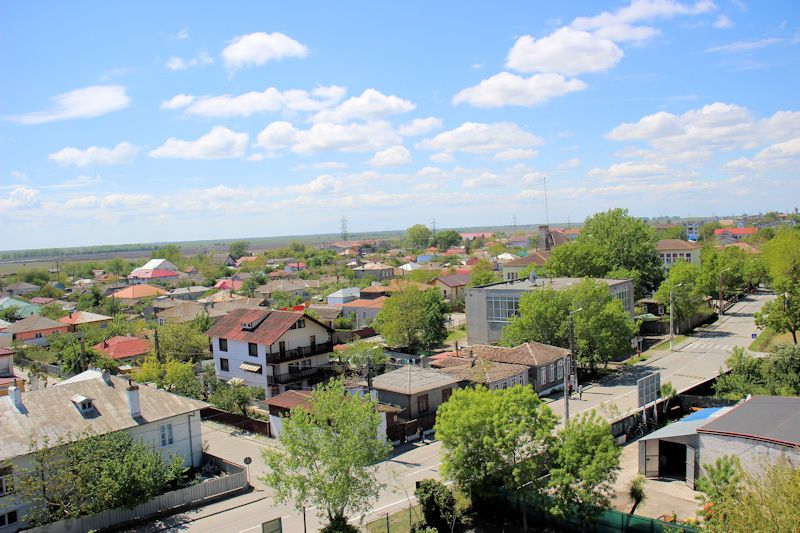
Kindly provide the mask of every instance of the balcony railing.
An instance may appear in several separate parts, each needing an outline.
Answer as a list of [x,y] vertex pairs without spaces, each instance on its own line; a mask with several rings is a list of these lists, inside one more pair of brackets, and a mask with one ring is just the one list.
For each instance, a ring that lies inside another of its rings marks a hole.
[[296,359],[313,355],[331,352],[332,348],[331,343],[321,343],[313,346],[309,346],[286,350],[282,353],[267,354],[267,363],[270,364],[284,362]]
[[270,377],[271,384],[286,384],[310,378],[325,379],[328,375],[332,375],[340,372],[340,365],[332,364],[328,364],[319,366],[302,368],[285,373],[276,375]]

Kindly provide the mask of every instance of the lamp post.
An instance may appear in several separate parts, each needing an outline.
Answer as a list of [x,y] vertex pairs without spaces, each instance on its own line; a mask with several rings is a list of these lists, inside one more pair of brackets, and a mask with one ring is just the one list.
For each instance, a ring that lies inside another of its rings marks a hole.
[[669,293],[670,331],[670,351],[673,351],[674,323],[673,308],[673,290],[682,286],[684,283],[680,283],[672,287],[671,286]]
[[723,295],[723,273],[731,270],[731,267],[727,267],[729,268],[724,269],[720,272],[719,287],[718,311],[718,320],[723,314],[723,307],[722,303]]
[[574,322],[574,314],[582,311],[582,307],[569,312],[569,332],[570,354],[570,358],[565,358],[564,371],[564,397],[565,401],[564,405],[565,409],[565,426],[569,421],[569,390],[568,386],[569,380],[570,370],[572,363],[575,359]]

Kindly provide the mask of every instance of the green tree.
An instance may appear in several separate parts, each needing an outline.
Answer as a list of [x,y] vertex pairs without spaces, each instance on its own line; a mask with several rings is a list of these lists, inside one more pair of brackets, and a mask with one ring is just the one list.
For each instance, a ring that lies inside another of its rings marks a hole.
[[147,357],[142,365],[134,375],[134,379],[139,382],[153,382],[160,388],[172,393],[197,399],[204,399],[204,387],[194,370],[192,363],[171,360],[162,364],[154,357]]
[[685,240],[687,237],[686,230],[684,226],[678,225],[664,228],[656,228],[655,232],[657,240],[672,239]]
[[744,474],[738,457],[734,455],[726,455],[716,459],[715,464],[704,464],[705,475],[696,480],[696,490],[702,493],[698,498],[705,506],[703,513],[708,519],[713,515],[712,506],[723,504],[726,500],[738,500],[741,483]]
[[760,328],[769,328],[778,333],[791,332],[794,345],[798,343],[797,333],[800,328],[800,284],[793,284],[787,280],[781,280],[775,285],[777,295],[775,299],[765,303],[761,309],[754,314],[756,326]]
[[660,397],[664,400],[664,404],[663,409],[664,413],[669,413],[669,403],[674,400],[677,396],[677,391],[671,382],[666,382],[661,385],[660,390]]
[[531,387],[516,386],[509,389],[490,390],[481,385],[455,391],[448,401],[438,407],[435,427],[437,437],[442,443],[443,476],[456,482],[460,488],[476,500],[486,496],[498,486],[516,488],[531,480],[535,488],[549,466],[548,453],[553,437],[552,433],[557,420],[550,408],[541,401]]
[[261,480],[274,491],[276,500],[282,502],[292,499],[298,511],[304,507],[314,507],[331,522],[343,521],[347,514],[359,514],[369,510],[382,485],[377,478],[373,465],[387,457],[392,447],[385,439],[378,439],[380,416],[372,399],[347,394],[341,381],[335,380],[313,391],[309,409],[296,406],[282,422],[281,448],[263,448],[262,453],[267,469]]
[[180,246],[173,244],[166,244],[168,245],[158,246],[154,248],[151,254],[151,258],[161,259],[165,259],[180,267],[185,263],[185,258],[182,253]]
[[118,257],[109,261],[106,266],[106,270],[111,273],[119,276],[125,274],[129,272],[129,264],[123,259]]
[[715,230],[722,228],[721,224],[715,221],[707,222],[701,225],[699,232],[699,239],[706,242],[714,240],[715,236]]
[[499,281],[501,280],[498,275],[494,270],[492,263],[485,259],[482,259],[473,265],[470,271],[468,286],[473,287],[485,285]]
[[629,498],[634,502],[629,514],[633,515],[637,507],[647,499],[645,490],[646,480],[645,476],[638,474],[632,478],[629,484]]
[[764,261],[769,271],[770,276],[774,282],[782,281],[787,281],[794,285],[800,284],[800,234],[797,230],[783,229],[770,241],[764,245],[763,251]]
[[568,318],[572,303],[571,295],[566,291],[556,291],[549,288],[525,292],[520,299],[518,316],[512,317],[502,332],[501,344],[511,347],[530,341],[534,341],[557,346],[568,346],[569,341]]
[[417,224],[407,229],[405,237],[408,247],[412,249],[419,249],[428,247],[431,237],[431,232],[429,228],[422,224]]
[[23,317],[21,309],[19,306],[12,305],[4,309],[0,310],[0,320],[4,320],[8,322],[15,322],[22,319]]
[[248,387],[243,384],[229,384],[224,382],[220,382],[215,384],[213,392],[209,396],[208,401],[216,407],[222,410],[248,417],[248,412],[247,408],[252,398],[252,392]]
[[609,272],[619,268],[638,271],[641,277],[641,283],[644,290],[654,290],[663,278],[662,264],[655,248],[655,231],[643,221],[630,216],[626,209],[613,209],[587,218],[579,236],[574,243],[557,247],[552,251],[548,266],[553,274],[558,276],[591,277],[603,277]]
[[66,316],[68,313],[62,309],[60,305],[53,303],[41,307],[39,315],[54,320]]
[[451,490],[445,485],[438,480],[430,479],[425,479],[418,482],[416,489],[414,494],[421,507],[426,526],[433,527],[435,531],[450,531],[453,524],[457,517],[456,500]]
[[589,524],[604,510],[610,508],[610,498],[619,469],[620,458],[622,451],[614,442],[609,424],[592,411],[587,415],[583,415],[567,424],[558,434],[548,486],[553,493],[553,503],[550,510],[556,517],[564,518],[576,511],[584,527]]
[[249,242],[245,241],[236,241],[229,244],[229,253],[234,259],[238,259],[244,256],[248,255],[249,246]]
[[[161,354],[161,360],[174,360],[188,362],[198,362],[210,356],[208,337],[202,332],[195,329],[191,322],[184,323],[168,322],[158,327],[159,343]],[[155,350],[155,343],[152,348]]]
[[80,295],[76,304],[76,309],[80,311],[92,311],[99,310],[104,303],[105,297],[97,286],[93,285],[89,291],[87,291]]
[[438,233],[432,237],[432,242],[438,249],[443,250],[459,245],[462,239],[460,234],[453,230],[445,230]]
[[42,286],[37,292],[36,290],[36,295],[40,297],[51,298],[60,298],[64,295],[63,291],[49,284]]
[[445,324],[447,316],[447,307],[439,291],[434,288],[423,292],[414,286],[410,286],[400,291],[387,300],[373,322],[373,326],[384,338],[388,345],[395,347],[405,348],[413,352],[421,349],[428,349],[441,343],[447,336]]
[[667,279],[661,284],[655,295],[655,299],[669,306],[670,300],[669,296],[672,289],[674,303],[672,311],[674,319],[678,321],[689,319],[698,312],[703,302],[703,296],[697,284],[701,269],[699,265],[680,261],[672,266],[668,273]]
[[710,246],[705,246],[701,252],[701,265],[700,274],[697,280],[696,285],[698,292],[703,295],[717,297],[720,289],[720,279],[722,282],[723,296],[734,293],[745,285],[745,273],[746,255],[741,249],[732,247],[719,251]]
[[24,517],[35,526],[123,507],[132,508],[164,492],[182,478],[185,472],[183,457],[175,455],[169,457],[165,465],[160,453],[124,432],[114,432],[101,435],[86,433],[75,435],[63,435],[56,439],[43,438],[32,442],[29,455],[30,466],[15,472],[16,481],[15,488],[23,500],[32,505]]
[[731,369],[727,374],[721,369],[720,374],[713,386],[716,396],[730,399],[739,400],[750,394],[768,394],[764,381],[760,361],[748,354],[740,347],[735,347],[725,363]]
[[760,361],[764,378],[764,383],[770,395],[795,396],[800,396],[800,347],[796,344],[781,343],[774,347],[770,356]]
[[380,345],[369,341],[360,339],[356,335],[355,340],[345,345],[345,349],[336,353],[339,360],[345,362],[353,368],[361,370],[371,366],[375,368],[385,365],[388,360],[386,353]]

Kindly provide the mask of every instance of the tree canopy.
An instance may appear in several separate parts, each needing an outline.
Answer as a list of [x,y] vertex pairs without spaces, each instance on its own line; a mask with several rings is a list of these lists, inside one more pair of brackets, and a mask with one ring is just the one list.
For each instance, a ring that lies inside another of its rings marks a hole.
[[448,308],[439,290],[431,289],[423,291],[414,286],[410,286],[400,291],[385,301],[383,309],[379,312],[372,325],[390,346],[408,349],[413,352],[422,349],[429,349],[442,343],[448,335],[445,324],[448,314]]
[[445,230],[439,232],[432,236],[432,244],[441,250],[445,250],[448,248],[457,246],[461,242],[462,238],[460,234],[454,230]]
[[371,466],[387,457],[391,450],[391,444],[379,436],[380,416],[372,399],[347,394],[341,381],[334,380],[313,391],[309,408],[296,407],[282,420],[281,448],[266,447],[261,450],[267,469],[261,480],[274,491],[276,500],[282,502],[293,499],[296,509],[314,507],[331,522],[342,521],[348,513],[356,514],[368,511],[382,486]]
[[431,239],[431,232],[429,228],[422,224],[416,224],[407,229],[405,237],[408,246],[412,249],[419,249],[428,247]]
[[770,356],[763,358],[756,358],[745,352],[741,347],[736,347],[725,363],[731,370],[726,374],[721,373],[714,385],[715,394],[721,397],[737,400],[744,398],[747,394],[780,395],[791,396],[800,394],[800,349],[797,345],[783,343],[776,346]]
[[643,290],[654,290],[663,278],[662,264],[655,248],[656,239],[654,229],[641,220],[630,216],[627,210],[618,208],[596,214],[586,219],[585,224],[575,242],[557,247],[552,250],[548,265],[550,271],[554,276],[591,277],[606,277],[609,272],[620,268],[639,272]]
[[667,278],[660,286],[654,298],[667,306],[670,302],[670,293],[672,289],[673,299],[672,315],[676,321],[688,319],[697,313],[703,303],[703,295],[698,284],[701,269],[699,265],[683,261],[679,261],[670,268]]
[[494,270],[492,263],[485,259],[481,259],[473,265],[469,275],[468,287],[473,287],[485,285],[499,281],[501,280],[498,275]]
[[248,255],[249,242],[245,241],[236,241],[229,244],[229,253],[234,259],[238,259],[244,256]]

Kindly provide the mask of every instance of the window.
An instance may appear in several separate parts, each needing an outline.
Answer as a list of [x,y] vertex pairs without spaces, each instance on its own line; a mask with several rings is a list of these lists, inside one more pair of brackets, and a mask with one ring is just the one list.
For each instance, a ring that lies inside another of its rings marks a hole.
[[418,400],[418,412],[421,413],[427,413],[429,408],[428,399],[428,395],[426,394],[418,397],[417,402]]
[[540,374],[540,383],[542,386],[546,384],[547,380],[546,379],[546,368],[544,367],[539,368]]
[[316,337],[315,335],[311,335],[309,339],[309,344],[312,350],[316,348]]
[[11,511],[6,514],[0,514],[0,527],[2,527],[13,524],[17,523],[18,519],[17,511]]
[[300,319],[296,322],[296,326],[298,329],[306,327],[305,326],[305,319]]
[[220,370],[226,372],[230,371],[229,370],[229,360],[226,358],[220,358]]
[[563,360],[559,360],[557,363],[557,378],[562,380],[563,376]]
[[285,341],[280,341],[279,344],[279,350],[280,356],[285,356],[286,352],[286,348]]
[[248,352],[249,356],[256,357],[258,356],[258,345],[255,343],[248,343]]
[[35,332],[34,337],[36,339],[40,339],[44,338],[44,336],[42,332]]
[[518,310],[519,299],[515,297],[495,296],[491,296],[487,298],[487,320],[491,322],[508,322],[509,319],[517,314]]
[[442,390],[442,402],[445,402],[451,397],[452,393],[452,388],[446,388]]
[[311,366],[311,360],[309,359],[304,359],[306,360],[302,360],[302,367],[305,368],[310,368]]
[[0,497],[10,494],[14,492],[14,482],[12,466],[0,467]]
[[507,275],[507,280],[513,281],[514,280],[518,279],[518,273],[516,272],[508,272]]
[[549,364],[549,379],[551,382],[555,380],[555,365],[551,364],[550,366]]
[[218,342],[219,344],[219,350],[225,352],[229,351],[228,350],[228,346],[227,339],[223,338],[219,338]]
[[167,424],[159,426],[160,439],[160,443],[162,447],[168,446],[173,444],[173,431],[172,424]]

